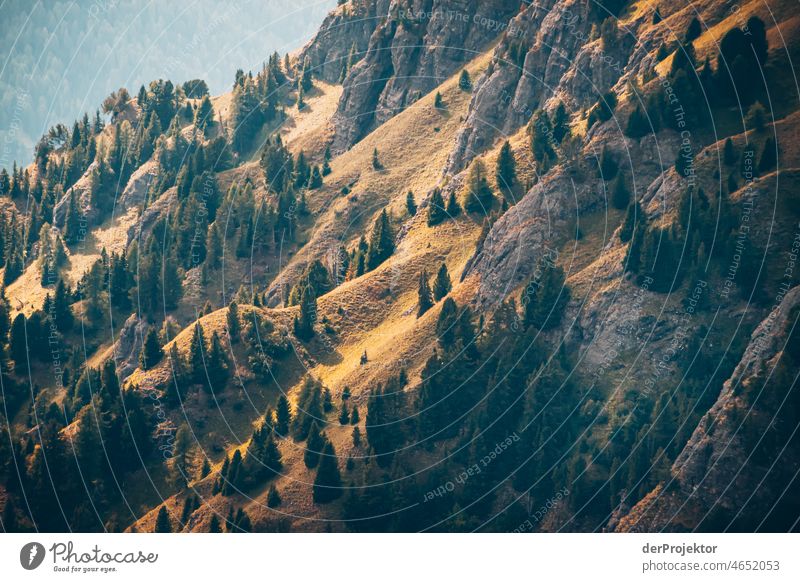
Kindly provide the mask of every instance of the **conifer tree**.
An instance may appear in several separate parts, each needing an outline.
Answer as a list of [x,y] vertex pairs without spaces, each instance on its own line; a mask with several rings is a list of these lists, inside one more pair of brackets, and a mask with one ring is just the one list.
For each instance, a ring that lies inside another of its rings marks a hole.
[[438,302],[448,294],[452,288],[452,284],[446,264],[442,263],[436,277],[433,288],[433,295],[434,301]]
[[173,530],[171,522],[166,506],[162,505],[158,512],[156,521],[154,529],[154,533],[172,533]]
[[284,437],[288,435],[291,421],[291,412],[288,400],[284,394],[282,394],[278,399],[276,410],[276,424],[275,429],[279,437]]
[[215,330],[212,335],[211,342],[208,354],[207,368],[208,380],[210,383],[209,389],[218,392],[224,390],[228,379],[229,369],[227,357],[221,343],[218,333]]
[[566,279],[562,268],[557,265],[546,265],[542,267],[543,272],[538,281],[533,281],[524,288],[522,293],[521,302],[524,306],[524,320],[526,325],[531,325],[539,330],[544,331],[554,328],[559,324],[565,307],[570,297],[570,292],[565,283]]
[[383,167],[380,161],[378,149],[374,148],[372,156],[372,166],[374,170],[381,170]]
[[455,192],[451,190],[448,200],[446,210],[447,215],[451,218],[454,218],[461,214],[461,208],[457,200]]
[[366,267],[369,271],[373,270],[391,256],[394,251],[394,234],[385,208],[374,225],[368,248],[366,260]]
[[471,168],[467,179],[466,194],[464,207],[467,212],[488,214],[491,209],[494,198],[492,191],[487,179],[485,168],[481,160],[476,160],[473,164]]
[[237,343],[240,338],[240,324],[238,310],[238,306],[235,300],[229,304],[226,316],[228,332],[231,343]]
[[627,208],[629,205],[630,199],[630,195],[626,187],[623,175],[619,173],[615,181],[612,193],[612,206],[616,209],[621,210]]
[[139,361],[143,370],[148,370],[154,367],[163,358],[163,351],[156,331],[154,327],[150,327],[146,336],[140,355]]
[[466,69],[463,69],[460,74],[459,81],[459,88],[463,91],[468,92],[472,90],[472,82],[469,73]]
[[315,468],[319,462],[320,454],[324,447],[326,442],[326,438],[320,431],[315,420],[311,425],[311,426],[306,443],[306,447],[304,451],[304,464],[311,469]]
[[208,533],[222,533],[219,520],[215,513],[211,518],[209,524]]
[[425,313],[433,306],[433,299],[431,290],[428,281],[428,275],[426,270],[423,270],[419,278],[418,293],[418,304],[417,317],[421,317]]
[[342,484],[341,479],[336,452],[331,442],[327,440],[323,450],[313,487],[313,499],[315,503],[327,503],[339,498],[342,493],[341,488]]
[[300,303],[300,314],[294,318],[294,330],[295,334],[299,339],[307,341],[311,339],[315,334],[314,325],[316,321],[317,305],[317,298],[311,285],[306,285],[303,290]]
[[408,191],[406,198],[406,208],[409,215],[411,217],[415,216],[417,211],[417,207],[415,201],[413,191]]
[[350,423],[353,425],[359,424],[358,423],[360,419],[359,413],[359,410],[357,406],[353,406],[353,408],[350,417]]
[[206,348],[203,327],[198,321],[195,325],[190,347],[190,357],[191,377],[193,382],[197,384],[204,384],[206,379],[206,371],[205,354]]
[[428,217],[427,222],[428,226],[434,226],[441,223],[447,218],[447,214],[444,201],[440,189],[437,188],[433,191],[428,209]]
[[280,506],[282,501],[278,491],[273,483],[268,490],[267,501],[267,506],[270,508],[274,508]]
[[496,178],[498,189],[508,191],[512,190],[516,180],[516,163],[513,151],[510,145],[509,141],[505,141],[498,156],[496,170]]
[[339,421],[341,425],[348,425],[350,421],[348,408],[346,402],[342,402],[339,417]]

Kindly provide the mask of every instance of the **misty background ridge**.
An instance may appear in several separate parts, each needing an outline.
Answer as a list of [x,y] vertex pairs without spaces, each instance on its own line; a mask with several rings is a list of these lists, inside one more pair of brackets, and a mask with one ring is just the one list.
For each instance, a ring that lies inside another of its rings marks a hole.
[[206,81],[213,96],[231,89],[236,69],[255,70],[276,50],[282,54],[299,49],[314,33],[336,0],[238,0],[222,3],[211,0],[194,0],[179,3],[129,0],[55,1],[6,0],[0,3],[0,126],[0,167],[10,168],[14,162],[25,165],[31,161],[35,143],[51,126],[61,122],[68,125],[85,112],[93,113],[107,94],[123,86],[134,96],[141,85],[159,78],[168,79],[177,85],[190,79],[199,78]]

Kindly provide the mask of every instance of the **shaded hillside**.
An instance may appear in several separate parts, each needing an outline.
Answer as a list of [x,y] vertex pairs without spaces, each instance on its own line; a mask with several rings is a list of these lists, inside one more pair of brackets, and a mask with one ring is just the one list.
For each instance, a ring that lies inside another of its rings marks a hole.
[[[52,135],[32,165],[0,178],[8,185],[0,225],[5,299],[0,304],[4,412],[0,424],[13,438],[0,442],[2,525],[8,530],[247,531],[781,531],[797,527],[794,363],[797,284],[800,90],[788,71],[798,56],[798,21],[791,1],[748,2],[735,14],[715,0],[683,6],[650,2],[413,2],[352,0],[338,4],[306,47],[288,56],[266,55],[256,71],[231,71],[233,91],[210,98],[189,98],[168,81],[154,82],[129,99],[116,95],[107,116],[87,117]],[[57,484],[47,476],[50,463],[64,476]]]

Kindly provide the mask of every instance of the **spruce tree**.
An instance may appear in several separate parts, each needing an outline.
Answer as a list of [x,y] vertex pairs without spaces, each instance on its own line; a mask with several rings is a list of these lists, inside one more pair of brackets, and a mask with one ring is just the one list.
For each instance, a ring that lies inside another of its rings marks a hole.
[[315,335],[314,327],[317,315],[317,299],[311,285],[306,285],[303,290],[300,303],[300,314],[294,320],[294,331],[296,336],[300,339],[306,341],[310,340]]
[[468,92],[472,90],[472,82],[469,73],[466,69],[463,69],[460,74],[459,81],[459,88],[463,91]]
[[276,410],[276,424],[275,429],[279,437],[286,437],[289,432],[289,428],[291,420],[291,412],[288,400],[284,394],[281,394],[278,400]]
[[406,198],[406,208],[409,215],[411,217],[415,216],[417,211],[417,207],[415,201],[413,191],[408,191]]
[[350,417],[350,421],[351,425],[355,425],[359,423],[360,418],[358,406],[354,406],[351,413]]
[[455,218],[461,214],[461,208],[458,202],[455,192],[451,190],[448,200],[446,210],[447,215],[451,218]]
[[452,284],[446,264],[442,263],[436,277],[433,288],[433,295],[434,301],[438,302],[448,294],[452,288]]
[[394,251],[394,236],[386,209],[384,209],[374,225],[367,253],[366,262],[366,266],[369,271],[373,270],[391,256]]
[[280,506],[282,501],[277,489],[273,483],[268,490],[267,501],[267,506],[270,508],[274,508]]
[[190,346],[190,371],[192,381],[197,384],[205,384],[206,376],[206,371],[205,354],[206,348],[203,327],[198,321],[195,325]]
[[209,524],[208,533],[222,533],[219,520],[215,513],[211,518]]
[[467,180],[466,193],[466,200],[464,207],[467,212],[488,214],[491,209],[494,198],[492,191],[487,178],[485,168],[481,160],[476,160],[471,167]]
[[731,138],[727,138],[724,143],[723,154],[723,161],[725,165],[731,167],[735,165],[739,158],[732,141]]
[[212,335],[211,342],[208,354],[207,369],[208,379],[210,383],[209,389],[218,392],[224,390],[228,379],[229,369],[227,357],[221,343],[218,333],[215,330]]
[[496,171],[496,178],[498,189],[508,191],[512,190],[516,180],[516,163],[513,151],[508,141],[505,141],[498,156]]
[[304,464],[310,469],[315,468],[319,462],[320,458],[320,454],[324,447],[327,439],[325,437],[320,431],[315,420],[311,425],[306,443],[306,447],[304,451]]
[[626,187],[623,175],[619,173],[615,181],[612,193],[612,206],[616,209],[621,210],[627,208],[629,205],[630,199],[630,195]]
[[427,222],[428,226],[434,226],[444,221],[447,217],[444,201],[440,189],[436,188],[433,192],[431,198],[428,208],[428,217]]
[[341,489],[342,483],[335,450],[331,442],[327,441],[323,450],[313,487],[313,499],[315,503],[327,503],[339,498],[342,493]]
[[240,324],[238,310],[238,306],[235,300],[229,304],[226,317],[228,332],[231,343],[237,343],[240,338]]
[[143,370],[149,370],[159,363],[163,356],[163,351],[156,331],[154,327],[150,327],[146,336],[140,355],[139,362]]
[[431,290],[428,281],[428,275],[426,270],[423,270],[419,278],[418,293],[418,304],[417,317],[421,317],[425,313],[433,306],[433,299]]
[[166,506],[162,505],[158,512],[156,521],[154,529],[154,533],[172,533],[172,526],[171,522]]
[[342,402],[339,417],[339,421],[341,425],[348,425],[350,421],[348,408],[346,402]]

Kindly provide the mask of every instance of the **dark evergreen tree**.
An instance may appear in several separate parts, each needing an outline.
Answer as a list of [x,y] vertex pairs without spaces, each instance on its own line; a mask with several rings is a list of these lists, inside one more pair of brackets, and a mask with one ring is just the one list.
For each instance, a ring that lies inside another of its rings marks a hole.
[[143,370],[149,370],[159,363],[163,356],[163,350],[155,328],[150,327],[145,338],[143,346],[140,355],[139,362]]
[[497,159],[496,174],[496,178],[498,189],[508,191],[512,189],[515,184],[516,178],[516,163],[513,151],[508,141],[505,141],[501,149]]
[[446,264],[442,263],[436,277],[433,288],[433,299],[437,302],[444,298],[449,293],[452,288],[452,284]]
[[494,196],[486,176],[485,168],[481,160],[476,160],[471,167],[467,180],[466,193],[464,207],[467,212],[489,214],[494,200]]
[[406,198],[406,208],[409,215],[411,217],[415,216],[417,211],[417,207],[415,201],[413,191],[408,191]]
[[434,304],[432,294],[428,280],[428,273],[424,269],[419,278],[418,293],[418,302],[417,317],[420,317],[426,313]]
[[339,498],[342,493],[341,475],[338,466],[338,461],[335,450],[331,442],[327,441],[323,450],[313,487],[313,499],[315,503],[327,503]]
[[158,512],[156,520],[154,529],[154,533],[172,533],[173,531],[171,522],[169,514],[166,508],[166,506],[162,505]]
[[428,208],[428,217],[427,222],[428,226],[434,226],[444,221],[447,217],[447,213],[445,207],[445,203],[442,197],[441,189],[437,188],[433,190]]

